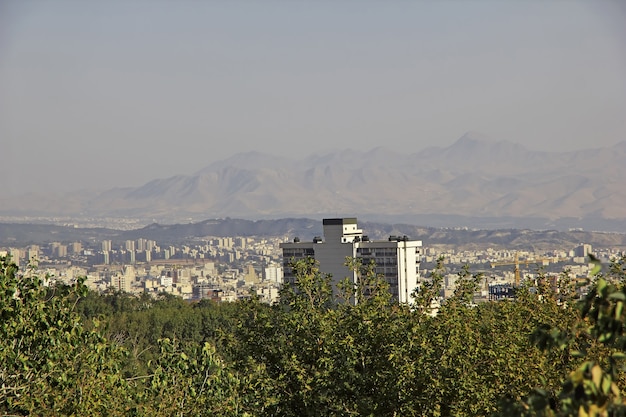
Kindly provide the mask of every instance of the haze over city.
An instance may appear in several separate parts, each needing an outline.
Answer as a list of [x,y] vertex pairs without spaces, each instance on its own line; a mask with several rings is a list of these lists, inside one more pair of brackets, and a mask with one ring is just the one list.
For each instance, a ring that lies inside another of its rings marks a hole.
[[370,149],[381,146],[400,152],[415,152],[430,146],[449,146],[467,131],[475,131],[497,140],[506,140],[534,150],[559,151],[612,145],[626,139],[626,9],[621,2],[257,2],[44,2],[11,0],[0,3],[0,135],[2,147],[0,174],[6,193],[53,191],[140,185],[152,179],[191,173],[238,152],[255,150],[290,157],[333,149]]
[[5,416],[341,416],[626,416],[626,76],[626,1],[428,0],[408,1],[0,0],[0,415]]

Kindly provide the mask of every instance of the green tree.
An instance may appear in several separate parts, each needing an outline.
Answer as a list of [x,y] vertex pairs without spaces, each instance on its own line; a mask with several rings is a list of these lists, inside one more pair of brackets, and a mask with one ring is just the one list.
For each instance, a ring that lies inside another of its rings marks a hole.
[[227,366],[212,344],[185,343],[177,340],[163,339],[159,341],[160,353],[156,361],[149,363],[149,374],[144,378],[136,378],[146,382],[140,396],[139,414],[150,416],[192,415],[203,416],[248,416],[262,414],[267,401],[266,393],[267,389],[257,375],[263,371],[259,369],[250,369],[244,374],[238,374]]
[[88,331],[83,327],[80,316],[74,311],[75,301],[87,291],[81,281],[71,286],[44,287],[33,269],[21,275],[17,267],[6,258],[0,258],[0,371],[0,413],[14,415],[75,415],[124,414],[133,408],[132,397],[128,395],[128,386],[117,370],[124,352],[106,341],[96,328]]
[[595,265],[592,275],[596,278],[586,296],[578,302],[575,322],[538,327],[534,337],[538,345],[548,351],[564,353],[577,359],[577,365],[564,379],[560,389],[540,388],[533,390],[529,396],[520,403],[505,405],[504,412],[508,413],[514,410],[521,415],[537,416],[626,416],[626,407],[622,393],[625,386],[624,360],[626,359],[626,336],[625,332],[626,314],[624,310],[626,295],[624,284],[626,280],[626,257],[622,257],[611,262],[608,272],[603,274],[600,262],[591,255],[591,260]]

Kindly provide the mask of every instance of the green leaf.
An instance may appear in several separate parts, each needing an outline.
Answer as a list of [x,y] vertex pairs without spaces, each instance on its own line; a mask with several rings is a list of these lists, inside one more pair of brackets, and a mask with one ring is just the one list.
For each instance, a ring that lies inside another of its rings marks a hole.
[[593,262],[594,264],[594,266],[590,273],[593,276],[595,276],[599,274],[601,270],[602,267],[600,263]]
[[612,332],[606,332],[599,335],[598,340],[599,341],[603,343],[608,341],[612,338],[613,334]]
[[615,309],[615,319],[619,319],[621,317],[623,309],[623,302],[621,301],[617,303]]
[[602,392],[606,394],[608,394],[611,389],[612,381],[610,376],[607,375],[606,374],[602,380]]

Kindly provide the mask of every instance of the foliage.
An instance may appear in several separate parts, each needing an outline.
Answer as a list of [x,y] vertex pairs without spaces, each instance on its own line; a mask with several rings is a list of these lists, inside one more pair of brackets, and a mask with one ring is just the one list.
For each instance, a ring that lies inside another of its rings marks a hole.
[[2,324],[0,330],[0,412],[17,415],[52,415],[124,413],[132,405],[125,401],[126,383],[118,373],[119,364],[123,356],[123,351],[105,340],[96,329],[92,331],[85,330],[78,315],[73,310],[72,300],[83,295],[86,289],[80,281],[73,286],[58,286],[48,290],[32,270],[23,275],[19,275],[17,267],[5,258],[0,258],[0,317]]
[[603,271],[599,270],[587,296],[580,302],[565,272],[556,293],[542,272],[536,281],[518,289],[516,300],[473,304],[473,297],[483,278],[464,267],[457,276],[457,291],[434,313],[445,272],[443,259],[416,291],[414,305],[399,305],[390,298],[387,282],[375,273],[375,266],[347,258],[347,265],[356,272],[356,281],[345,279],[334,292],[329,278],[312,259],[299,261],[293,265],[297,283],[283,287],[279,304],[269,306],[255,297],[233,303],[189,302],[165,294],[155,299],[112,292],[100,295],[88,292],[81,281],[71,286],[46,287],[33,270],[22,274],[4,257],[0,262],[0,415],[91,415],[324,416],[365,415],[373,416],[582,415],[624,415],[623,395],[626,340],[624,321],[626,262],[623,257]]
[[207,342],[203,344],[185,343],[176,340],[162,339],[159,343],[160,352],[157,361],[149,363],[150,374],[145,378],[148,382],[142,392],[139,409],[143,415],[153,415],[244,416],[252,416],[251,410],[262,411],[264,403],[263,387],[258,384],[255,372],[240,376],[228,369],[211,344]]
[[626,277],[626,256],[613,261],[610,266],[608,276],[601,272],[601,263],[591,255],[591,261],[595,266],[592,274],[597,278],[589,292],[577,305],[576,319],[567,326],[539,327],[535,333],[535,340],[546,350],[570,351],[571,356],[581,358],[582,362],[565,378],[559,390],[536,389],[524,402],[516,406],[520,414],[548,416],[619,416],[626,415],[626,407],[622,393],[625,381],[624,364],[626,358],[625,311],[626,295],[624,285]]
[[[548,306],[539,304],[539,295],[528,292],[519,295],[524,300],[481,303],[475,306],[472,302],[472,296],[482,280],[481,274],[471,274],[466,267],[458,273],[456,292],[441,307],[437,315],[423,319],[425,306],[415,308],[415,314],[422,317],[420,338],[415,341],[409,356],[414,358],[412,368],[416,371],[413,382],[415,399],[413,405],[414,415],[458,416],[488,415],[497,411],[499,402],[506,398],[520,398],[533,387],[543,383],[542,375],[558,375],[559,370],[530,340],[529,336],[533,329],[546,318],[542,313]],[[432,282],[437,282],[445,271],[441,264],[433,273]],[[425,301],[430,303],[430,297],[425,297]]]
[[434,311],[433,305],[438,304],[438,300],[443,287],[444,273],[444,257],[439,257],[435,267],[431,273],[429,279],[424,281],[415,289],[414,298],[415,299],[414,308],[418,313],[418,317],[421,317],[423,314],[432,315]]

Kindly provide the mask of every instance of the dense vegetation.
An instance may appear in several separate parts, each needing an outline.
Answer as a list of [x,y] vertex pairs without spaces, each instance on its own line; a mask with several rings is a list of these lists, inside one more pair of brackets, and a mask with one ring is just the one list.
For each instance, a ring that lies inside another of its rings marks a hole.
[[0,259],[0,415],[108,415],[309,416],[356,415],[393,416],[624,415],[625,409],[621,393],[626,384],[622,363],[626,357],[625,310],[626,259],[621,259],[603,271],[597,266],[592,290],[584,300],[575,300],[573,289],[564,275],[557,294],[541,278],[533,289],[521,287],[516,301],[471,305],[472,295],[482,278],[466,269],[460,272],[456,292],[435,315],[430,314],[433,297],[439,292],[443,273],[441,265],[418,293],[415,306],[399,306],[390,302],[386,284],[375,276],[371,265],[351,264],[361,272],[358,286],[341,285],[339,299],[359,301],[355,304],[334,299],[330,282],[311,261],[295,264],[299,276],[297,288],[283,288],[280,304],[270,307],[255,299],[221,304],[205,301],[191,304],[165,294],[157,300],[114,293],[100,295],[87,291],[83,284],[46,288],[33,270],[23,275],[6,259]]

